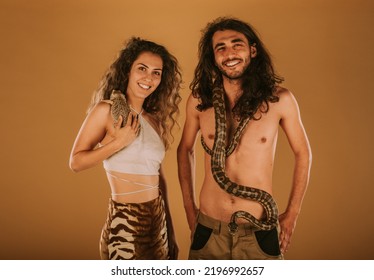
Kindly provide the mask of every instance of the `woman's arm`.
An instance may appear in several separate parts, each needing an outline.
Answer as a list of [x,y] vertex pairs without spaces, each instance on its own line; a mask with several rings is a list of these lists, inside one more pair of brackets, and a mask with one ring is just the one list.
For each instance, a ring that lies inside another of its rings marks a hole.
[[[90,168],[101,162],[107,158],[131,143],[136,138],[138,127],[138,120],[132,115],[128,119],[127,124],[121,128],[122,117],[121,116],[116,125],[113,125],[114,121],[110,112],[110,105],[106,103],[102,102],[94,107],[87,116],[81,127],[79,132],[76,138],[71,152],[69,165],[72,170],[76,172]],[[101,142],[103,146],[97,147],[97,146]]]

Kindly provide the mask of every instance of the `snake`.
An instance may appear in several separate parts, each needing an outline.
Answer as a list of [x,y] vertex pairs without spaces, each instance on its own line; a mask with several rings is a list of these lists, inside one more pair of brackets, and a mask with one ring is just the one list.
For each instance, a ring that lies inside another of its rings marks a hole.
[[131,110],[129,105],[124,94],[121,91],[117,90],[113,90],[111,93],[110,97],[111,107],[111,113],[113,118],[115,122],[115,124],[117,124],[119,117],[122,116],[122,122],[121,127],[123,127],[127,122],[128,116]]
[[213,177],[221,189],[234,196],[255,201],[261,204],[265,211],[267,219],[259,220],[249,213],[245,211],[237,211],[233,213],[228,224],[229,232],[233,235],[237,232],[238,228],[236,221],[237,218],[242,218],[248,221],[261,230],[270,230],[276,227],[278,219],[278,209],[275,201],[269,193],[263,190],[249,186],[245,186],[232,181],[227,176],[225,170],[225,163],[226,159],[235,149],[245,128],[250,120],[250,117],[242,118],[227,148],[226,147],[226,113],[224,96],[225,94],[223,87],[220,85],[215,85],[212,92],[212,98],[215,117],[215,131],[214,142],[212,150],[207,147],[202,138],[203,147],[211,156],[211,169]]

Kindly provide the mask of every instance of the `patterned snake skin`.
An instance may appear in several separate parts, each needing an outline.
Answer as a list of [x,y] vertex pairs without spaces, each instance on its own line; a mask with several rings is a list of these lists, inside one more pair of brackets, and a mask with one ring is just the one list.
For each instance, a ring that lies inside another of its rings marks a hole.
[[126,124],[128,116],[131,110],[126,100],[125,96],[122,92],[117,90],[113,90],[110,96],[110,100],[112,101],[111,112],[112,116],[115,121],[116,124],[120,115],[123,119],[121,126],[122,127]]
[[230,194],[239,197],[259,202],[264,208],[267,215],[266,220],[259,220],[257,219],[249,213],[244,211],[238,211],[232,214],[229,229],[231,234],[235,234],[238,226],[236,223],[236,218],[244,218],[262,230],[270,230],[276,226],[278,218],[278,211],[276,203],[270,194],[265,191],[256,188],[240,185],[230,180],[225,173],[225,163],[226,157],[230,155],[234,150],[245,127],[249,121],[249,118],[242,120],[239,125],[228,148],[226,150],[226,113],[224,97],[224,91],[221,86],[216,86],[213,90],[213,104],[215,115],[215,124],[216,130],[213,148],[209,153],[209,149],[202,140],[203,146],[211,156],[211,165],[213,177],[221,188]]

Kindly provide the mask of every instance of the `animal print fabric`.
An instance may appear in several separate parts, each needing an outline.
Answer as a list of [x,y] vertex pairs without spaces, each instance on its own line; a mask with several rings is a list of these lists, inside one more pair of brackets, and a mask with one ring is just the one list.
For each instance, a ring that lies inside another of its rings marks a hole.
[[101,259],[108,260],[157,260],[168,259],[168,242],[166,221],[165,206],[161,193],[158,198],[144,203],[128,203],[124,204],[116,202],[110,199],[107,219],[102,231],[100,243],[100,249]]

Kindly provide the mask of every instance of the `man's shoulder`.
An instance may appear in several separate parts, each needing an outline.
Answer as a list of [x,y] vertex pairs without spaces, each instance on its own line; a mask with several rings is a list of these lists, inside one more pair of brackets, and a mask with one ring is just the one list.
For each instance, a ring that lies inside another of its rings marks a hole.
[[279,97],[279,101],[277,103],[273,103],[275,109],[280,115],[283,118],[288,115],[299,110],[298,107],[298,103],[294,95],[289,89],[281,87],[277,87],[276,95]]
[[276,88],[275,95],[281,98],[283,96],[290,96],[288,95],[292,94],[289,89],[285,88],[286,87],[277,86]]
[[201,104],[201,100],[200,97],[192,93],[188,96],[187,103],[187,109],[193,110],[197,114],[204,112],[205,110],[200,108]]
[[278,86],[276,89],[275,95],[278,97],[279,97],[279,106],[286,106],[290,104],[291,103],[295,103],[295,98],[293,94],[289,89],[282,87]]
[[186,103],[186,113],[191,116],[197,117],[201,112],[198,108],[198,106],[200,103],[200,102],[199,98],[195,96],[191,93],[188,97]]
[[196,94],[190,93],[187,100],[187,105],[195,105],[195,106],[199,104],[200,103],[199,100],[198,96],[194,95]]

